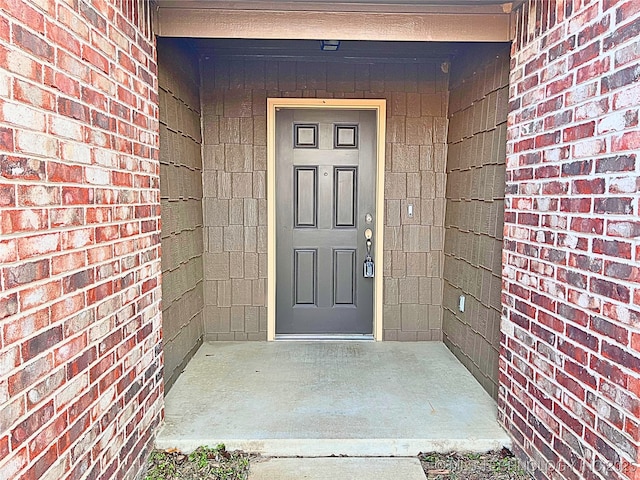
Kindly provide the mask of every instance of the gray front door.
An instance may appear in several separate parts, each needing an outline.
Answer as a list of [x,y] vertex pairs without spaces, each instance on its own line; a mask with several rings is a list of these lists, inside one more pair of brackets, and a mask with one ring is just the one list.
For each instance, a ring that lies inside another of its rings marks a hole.
[[[375,230],[376,143],[376,112],[367,110],[281,109],[276,114],[276,318],[276,334],[319,335],[373,334],[373,278],[363,278],[363,264],[366,254],[365,229]],[[383,265],[378,261],[378,275]]]

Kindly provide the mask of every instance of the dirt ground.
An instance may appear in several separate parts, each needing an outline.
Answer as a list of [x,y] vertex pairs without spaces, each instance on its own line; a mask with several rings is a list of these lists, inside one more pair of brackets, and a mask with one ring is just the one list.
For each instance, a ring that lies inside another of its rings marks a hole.
[[[200,447],[191,454],[185,454],[175,450],[162,451],[158,450],[154,451],[149,460],[144,480],[247,480],[251,459],[257,457],[241,452],[228,452],[222,444],[214,448]],[[531,480],[531,476],[526,473],[509,450],[503,449],[502,451],[474,454],[450,453],[446,454],[426,453],[418,455],[428,480]]]
[[428,480],[531,480],[532,478],[520,465],[516,458],[506,449],[480,454],[468,453],[464,454],[458,453],[439,454],[433,453],[421,454],[419,457]]
[[242,452],[228,452],[223,445],[219,445],[215,448],[200,447],[190,454],[184,454],[176,450],[157,450],[153,451],[148,462],[144,480],[247,480],[251,456]]

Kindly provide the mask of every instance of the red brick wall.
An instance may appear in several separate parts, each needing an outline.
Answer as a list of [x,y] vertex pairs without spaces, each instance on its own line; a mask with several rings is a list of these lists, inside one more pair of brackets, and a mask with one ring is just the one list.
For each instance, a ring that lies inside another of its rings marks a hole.
[[157,158],[158,124],[155,46],[144,26],[146,3],[121,0],[0,0],[0,371],[0,479],[132,478],[138,473],[162,414],[160,331],[159,166]]
[[516,452],[537,467],[536,478],[597,479],[638,479],[640,432],[640,228],[638,188],[640,184],[640,129],[638,122],[640,99],[640,2],[634,0],[556,1],[528,1],[518,19],[518,37],[513,47],[507,157],[502,342],[499,404],[501,420],[513,436]]

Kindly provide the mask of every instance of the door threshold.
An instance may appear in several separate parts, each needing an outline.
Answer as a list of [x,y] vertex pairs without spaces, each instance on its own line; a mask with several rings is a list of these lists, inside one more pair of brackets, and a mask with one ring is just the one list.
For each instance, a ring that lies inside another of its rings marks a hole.
[[275,334],[275,341],[374,341],[374,337],[373,334],[326,334],[322,335],[314,334]]

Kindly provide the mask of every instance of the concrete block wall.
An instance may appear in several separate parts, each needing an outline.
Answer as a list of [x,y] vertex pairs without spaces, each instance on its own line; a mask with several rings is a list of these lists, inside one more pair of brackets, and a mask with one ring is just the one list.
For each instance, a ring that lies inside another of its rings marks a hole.
[[505,211],[502,347],[500,362],[501,385],[499,399],[500,419],[513,438],[515,451],[522,458],[532,462],[537,479],[587,479],[616,480],[640,478],[640,200],[640,182],[640,127],[638,121],[640,105],[640,6],[636,0],[598,0],[589,2],[527,1],[517,18],[519,27],[512,52]]
[[134,479],[150,450],[162,413],[162,374],[160,292],[160,217],[156,64],[147,2],[97,1],[0,1],[0,479]]
[[[510,48],[506,45],[489,45],[477,44],[466,46],[464,54],[453,59],[449,106],[449,117],[445,233],[445,251],[443,309],[444,319],[443,324],[444,342],[489,393],[496,399],[498,391],[498,360],[500,344],[501,285],[505,158]],[[462,294],[465,298],[464,313],[459,308],[459,298]]]
[[165,388],[169,389],[185,365],[202,343],[204,298],[203,293],[203,234],[201,133],[198,59],[183,40],[158,39],[158,51],[160,126],[160,183],[162,230],[162,298],[164,370]]
[[[424,64],[383,63],[363,64],[218,58],[202,58],[202,85],[205,254],[205,338],[221,340],[266,340],[266,101],[267,97],[386,98],[388,102],[388,120],[385,198],[385,253],[382,270],[385,277],[384,298],[384,339],[389,340],[438,340],[442,338],[442,279],[443,259],[448,75],[442,73],[439,62]],[[414,204],[414,218],[407,218],[407,203]]]

